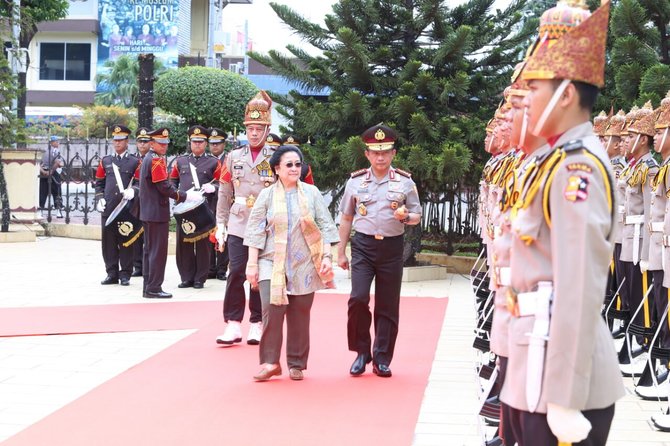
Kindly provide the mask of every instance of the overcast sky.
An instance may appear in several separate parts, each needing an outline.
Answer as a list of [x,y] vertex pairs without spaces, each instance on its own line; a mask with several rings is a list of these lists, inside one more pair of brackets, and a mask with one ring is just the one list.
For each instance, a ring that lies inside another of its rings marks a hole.
[[[263,53],[271,49],[284,50],[286,45],[290,43],[301,47],[308,51],[312,47],[292,34],[292,30],[279,19],[269,5],[270,0],[254,0],[252,5],[243,5],[231,4],[225,7],[223,14],[223,23],[224,31],[242,30],[246,19],[249,25],[249,35],[253,42],[253,50]],[[278,3],[284,3],[311,21],[322,24],[324,16],[332,11],[332,5],[338,2],[335,0],[274,0]],[[504,8],[512,0],[496,0],[493,8]],[[465,1],[459,0],[446,0],[447,5],[457,5]]]

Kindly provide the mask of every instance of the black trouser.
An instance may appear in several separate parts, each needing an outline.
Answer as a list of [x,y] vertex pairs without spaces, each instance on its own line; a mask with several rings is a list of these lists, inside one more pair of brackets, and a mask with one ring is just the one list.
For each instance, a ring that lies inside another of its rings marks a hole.
[[[670,296],[667,288],[663,287],[664,270],[656,270],[651,272],[653,285],[652,297],[654,306],[654,312],[653,321],[658,324],[661,322],[665,313],[666,309],[670,301]],[[670,321],[666,318],[660,326],[660,330],[656,345],[665,348],[670,348]]]
[[[558,441],[551,431],[547,422],[546,414],[532,413],[510,408],[510,416],[509,423],[511,424],[518,446],[556,446]],[[579,443],[572,443],[572,446],[605,446],[614,414],[614,404],[606,408],[582,411],[582,414],[588,419],[592,426],[587,438]]]
[[210,250],[214,249],[212,244],[207,237],[195,242],[184,242],[184,236],[178,228],[176,238],[176,262],[182,282],[196,282],[205,283],[209,272],[210,264]]
[[[243,239],[233,235],[228,235],[227,240],[227,244],[229,252],[229,269],[223,308],[224,321],[242,321],[244,314],[246,299],[244,284],[246,280],[246,266],[248,259],[248,247],[243,245]],[[250,323],[262,322],[262,310],[259,290],[250,290],[249,302],[250,316]]]
[[[626,262],[620,260],[622,245],[621,243],[615,243],[614,248],[615,271],[616,283],[615,292],[618,288],[620,297],[618,303],[615,303],[612,308],[623,310],[629,309],[629,293],[628,288],[630,284],[630,279],[626,277]],[[626,281],[622,287],[621,284],[625,278]]]
[[145,243],[143,265],[144,271],[143,292],[157,292],[162,291],[162,282],[163,284],[167,258],[169,229],[169,222],[143,222]]
[[372,351],[374,361],[378,364],[389,365],[392,359],[398,331],[400,293],[403,269],[403,236],[389,237],[379,240],[364,234],[356,233],[351,240],[351,277],[352,289],[348,305],[348,320],[347,329],[349,350],[369,354],[371,346],[370,328],[372,317],[369,307],[371,282],[375,278],[375,293],[374,316],[375,339]]
[[215,276],[225,276],[227,272],[229,260],[228,255],[228,247],[226,243],[223,252],[217,251],[216,246],[211,250],[210,259],[210,266],[209,271],[210,275]]
[[[625,270],[626,283],[624,287],[628,288],[628,292],[629,308],[631,316],[631,323],[641,327],[649,327],[651,324],[651,299],[647,300],[634,319],[632,317],[643,299],[644,295],[651,284],[650,274],[641,272],[639,264],[636,265],[631,262],[623,262]],[[645,341],[640,337],[637,341],[641,344]]]
[[39,208],[46,209],[47,198],[49,194],[52,196],[53,204],[54,209],[58,209],[62,208],[62,199],[60,187],[60,184],[58,183],[52,178],[50,186],[49,183],[49,178],[39,178]]
[[123,243],[129,239],[120,235],[116,223],[105,226],[108,216],[101,216],[101,236],[102,254],[107,274],[110,278],[129,279],[132,273],[133,251],[132,246],[124,248]]
[[[511,407],[501,401],[500,402],[501,410],[498,430],[498,434],[503,440],[503,444],[506,446],[513,446],[516,441],[511,423],[509,421],[511,417]],[[500,389],[502,388],[505,381],[508,357],[498,356],[498,365],[499,363],[497,381]]]
[[133,244],[133,266],[136,271],[143,272],[144,241],[144,234],[141,234],[138,238]]

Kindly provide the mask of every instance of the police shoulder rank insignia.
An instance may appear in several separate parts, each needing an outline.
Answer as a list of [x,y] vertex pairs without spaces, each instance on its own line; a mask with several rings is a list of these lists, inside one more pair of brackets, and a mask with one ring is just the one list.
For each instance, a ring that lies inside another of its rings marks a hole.
[[573,202],[585,201],[588,196],[588,188],[589,182],[587,178],[578,175],[574,175],[569,177],[567,185],[564,191],[564,196],[566,200]]
[[411,178],[411,173],[400,169],[397,169],[396,167],[395,171],[399,174],[408,178]]
[[568,171],[583,171],[588,173],[592,173],[592,169],[588,164],[575,162],[577,163],[568,163],[566,167]]
[[363,174],[368,170],[366,169],[360,169],[360,170],[352,172],[350,175],[351,175],[351,178],[354,178],[359,176]]

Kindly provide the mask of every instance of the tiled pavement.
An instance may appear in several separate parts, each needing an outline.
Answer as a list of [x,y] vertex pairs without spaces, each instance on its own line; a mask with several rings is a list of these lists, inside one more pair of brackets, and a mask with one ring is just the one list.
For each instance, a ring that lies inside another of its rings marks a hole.
[[[111,378],[190,334],[192,330],[170,330],[164,331],[7,338],[0,338],[0,442],[4,440]],[[476,416],[478,386],[474,377],[475,352],[471,347],[474,322],[474,307],[467,277],[451,274],[446,281],[431,281],[403,284],[402,295],[450,298],[430,377],[415,432],[414,444],[423,446],[434,445],[482,445],[481,433],[491,435],[491,428],[481,427]],[[36,243],[0,244],[0,307],[55,306],[124,303],[137,303],[141,290],[141,282],[133,278],[130,287],[108,287],[102,292],[98,283],[104,274],[98,241],[40,237]],[[626,380],[629,395],[619,403],[608,446],[633,446],[670,445],[670,434],[655,432],[648,423],[649,417],[660,409],[660,403],[642,401],[632,395],[632,382]],[[221,300],[225,282],[209,281],[203,290],[178,290],[173,301]],[[176,290],[177,274],[174,258],[170,256],[166,273],[166,290]],[[337,270],[338,292],[347,292],[351,286],[344,271]]]

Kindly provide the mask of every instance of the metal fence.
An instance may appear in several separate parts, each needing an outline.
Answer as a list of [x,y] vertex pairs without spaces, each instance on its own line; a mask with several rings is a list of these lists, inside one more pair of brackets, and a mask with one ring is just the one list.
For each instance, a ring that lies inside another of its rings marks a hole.
[[[43,213],[48,223],[62,214],[65,224],[74,221],[78,223],[89,224],[91,217],[100,215],[95,209],[94,192],[95,174],[99,163],[102,157],[114,151],[111,140],[97,139],[88,140],[64,140],[60,146],[60,153],[64,163],[60,177],[61,181],[60,188],[62,199],[58,200],[50,194]],[[476,236],[479,230],[477,218],[478,189],[474,187],[455,187],[446,193],[438,194],[428,194],[422,203],[423,211],[422,228],[424,232],[446,235],[450,241],[470,236]],[[45,151],[49,150],[48,143],[42,143],[33,147]],[[170,171],[175,156],[168,158],[168,172]],[[129,147],[129,153],[136,153],[136,148],[132,143]],[[49,176],[48,182],[58,181],[55,177]]]

